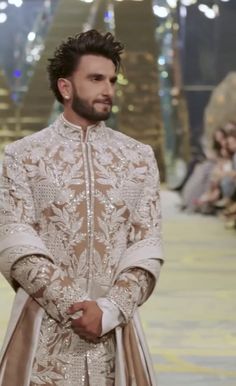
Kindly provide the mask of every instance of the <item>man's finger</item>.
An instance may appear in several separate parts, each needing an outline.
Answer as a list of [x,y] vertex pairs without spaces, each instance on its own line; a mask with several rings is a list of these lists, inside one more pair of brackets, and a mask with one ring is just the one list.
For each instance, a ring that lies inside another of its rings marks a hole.
[[83,310],[85,309],[85,305],[84,303],[86,302],[77,302],[79,303],[74,303],[67,311],[68,314],[73,314],[78,311]]
[[74,319],[71,320],[71,325],[73,329],[75,327],[82,328],[84,329],[85,328],[87,324],[83,317],[78,317],[80,318]]

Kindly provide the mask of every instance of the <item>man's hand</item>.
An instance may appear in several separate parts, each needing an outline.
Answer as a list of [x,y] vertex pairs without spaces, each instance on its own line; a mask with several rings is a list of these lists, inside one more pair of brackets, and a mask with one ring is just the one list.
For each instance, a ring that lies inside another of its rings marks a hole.
[[72,320],[71,324],[73,331],[83,339],[87,340],[94,341],[101,335],[102,331],[102,315],[103,313],[95,301],[84,301],[76,303],[69,308],[68,314],[72,315],[78,311],[83,311],[83,315],[81,317]]

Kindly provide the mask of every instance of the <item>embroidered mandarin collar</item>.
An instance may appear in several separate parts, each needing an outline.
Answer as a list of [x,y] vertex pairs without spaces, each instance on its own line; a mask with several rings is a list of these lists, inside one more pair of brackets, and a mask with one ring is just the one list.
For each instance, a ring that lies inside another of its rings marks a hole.
[[89,142],[95,139],[100,138],[105,135],[105,130],[106,126],[104,122],[102,121],[95,124],[87,127],[86,136],[81,126],[73,124],[66,119],[63,114],[61,114],[55,123],[56,123],[56,130],[61,136],[74,141]]

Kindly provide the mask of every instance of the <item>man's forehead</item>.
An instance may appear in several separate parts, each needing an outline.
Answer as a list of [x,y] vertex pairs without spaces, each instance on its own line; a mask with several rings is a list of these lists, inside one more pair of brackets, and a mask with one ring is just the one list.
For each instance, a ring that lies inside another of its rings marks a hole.
[[105,74],[109,73],[112,76],[115,72],[115,66],[111,59],[105,57],[100,55],[88,54],[81,56],[79,63],[78,64],[77,71],[82,71],[88,73],[94,73]]

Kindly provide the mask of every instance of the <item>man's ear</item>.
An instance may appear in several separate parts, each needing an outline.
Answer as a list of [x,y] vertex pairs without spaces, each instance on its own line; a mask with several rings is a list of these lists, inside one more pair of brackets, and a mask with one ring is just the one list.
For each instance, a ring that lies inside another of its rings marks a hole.
[[57,82],[57,85],[60,92],[64,100],[70,100],[72,96],[72,88],[71,83],[68,79],[64,78],[59,78]]

